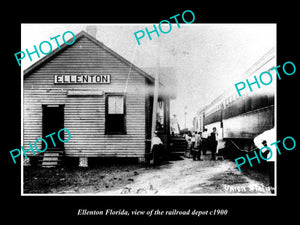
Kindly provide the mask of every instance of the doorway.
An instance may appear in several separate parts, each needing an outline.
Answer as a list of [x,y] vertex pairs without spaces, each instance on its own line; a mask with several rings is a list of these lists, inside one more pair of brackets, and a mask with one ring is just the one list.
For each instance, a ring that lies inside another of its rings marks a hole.
[[[62,151],[64,147],[64,143],[59,140],[57,136],[58,131],[63,128],[64,128],[64,105],[56,105],[52,104],[54,105],[42,105],[42,110],[43,116],[42,121],[42,129],[43,137],[44,137],[54,132],[56,134],[52,135],[53,141],[54,141],[56,146],[54,146],[51,140],[47,141],[48,146],[48,150],[46,151]],[[60,134],[60,138],[64,141],[64,136],[62,131]],[[52,139],[49,136],[48,139]],[[45,145],[44,147],[43,145],[43,150],[45,147]],[[44,145],[44,141],[43,144]]]

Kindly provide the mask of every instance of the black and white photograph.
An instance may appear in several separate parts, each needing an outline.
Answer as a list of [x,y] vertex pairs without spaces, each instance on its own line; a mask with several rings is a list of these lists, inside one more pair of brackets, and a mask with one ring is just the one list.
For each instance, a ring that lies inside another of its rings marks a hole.
[[[22,72],[21,91],[21,148],[11,152],[11,163],[16,163],[16,159],[21,159],[21,196],[218,196],[277,196],[277,159],[284,150],[272,143],[277,142],[276,120],[277,116],[276,93],[276,83],[295,73],[296,67],[292,61],[277,62],[277,23],[193,23],[194,13],[189,9],[181,16],[158,23],[97,24],[69,23],[21,23],[21,51],[15,54],[16,66],[20,66]],[[282,141],[287,151],[295,147],[295,140],[288,136]]]
[[22,5],[14,3],[14,7],[6,7],[2,16],[2,83],[3,153],[2,157],[3,175],[3,221],[13,222],[20,218],[21,223],[86,224],[194,224],[240,223],[271,224],[282,219],[293,222],[297,215],[297,179],[299,159],[296,142],[298,133],[297,40],[297,5],[289,2],[271,3],[257,2],[195,2],[194,6],[178,2],[167,3],[141,2],[111,2],[113,3],[87,2],[66,2]]

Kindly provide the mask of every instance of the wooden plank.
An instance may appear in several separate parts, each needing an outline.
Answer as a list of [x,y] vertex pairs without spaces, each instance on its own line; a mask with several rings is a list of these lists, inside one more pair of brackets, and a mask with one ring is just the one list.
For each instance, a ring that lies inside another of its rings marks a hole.
[[99,96],[103,96],[104,92],[100,90],[83,90],[85,91],[81,90],[68,90],[67,92],[67,96],[89,96],[94,95],[95,97],[95,95]]

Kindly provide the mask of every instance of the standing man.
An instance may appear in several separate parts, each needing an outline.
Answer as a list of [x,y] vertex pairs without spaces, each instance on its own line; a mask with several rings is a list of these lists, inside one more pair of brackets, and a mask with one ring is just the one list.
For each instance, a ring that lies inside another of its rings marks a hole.
[[210,136],[211,138],[211,148],[212,156],[212,160],[216,160],[216,152],[218,143],[217,141],[218,135],[216,127],[213,127],[213,131]]
[[199,136],[197,132],[195,130],[194,138],[195,136],[195,142],[193,152],[193,160],[197,160],[195,159],[198,158],[198,154],[199,148],[198,149],[199,145],[199,141],[198,143],[199,139]]
[[276,146],[271,144],[276,142],[276,132],[275,127],[271,129],[266,131],[260,134],[254,138],[254,144],[260,149],[262,149],[261,153],[265,156],[262,156],[267,159],[267,164],[269,176],[269,180],[272,194],[274,193],[274,171],[277,149],[276,151]]
[[208,136],[207,129],[205,128],[202,134],[202,138],[201,136],[202,140],[202,145],[203,155],[206,155],[206,153],[208,146],[208,139],[207,141]]

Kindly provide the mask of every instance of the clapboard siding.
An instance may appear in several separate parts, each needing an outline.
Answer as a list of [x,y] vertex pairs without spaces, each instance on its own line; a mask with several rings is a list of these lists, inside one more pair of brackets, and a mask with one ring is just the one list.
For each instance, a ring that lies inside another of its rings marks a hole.
[[[87,37],[83,36],[72,45],[64,49],[59,52],[45,63],[32,71],[24,80],[23,111],[23,143],[25,149],[29,148],[28,142],[34,143],[36,139],[42,137],[42,104],[64,104],[64,127],[70,131],[71,135],[70,141],[64,144],[66,156],[83,157],[106,156],[129,157],[144,157],[145,151],[145,104],[146,78],[126,64],[104,49],[93,42]],[[105,94],[109,93],[124,93],[126,90],[126,135],[105,135]],[[91,73],[111,74],[111,84],[83,84],[79,85],[69,84],[54,85],[54,75],[63,74],[88,74]],[[100,96],[67,96],[68,90],[99,90],[103,91],[104,95]],[[41,142],[38,142],[38,147],[41,148]],[[51,143],[50,138],[48,143]]]

